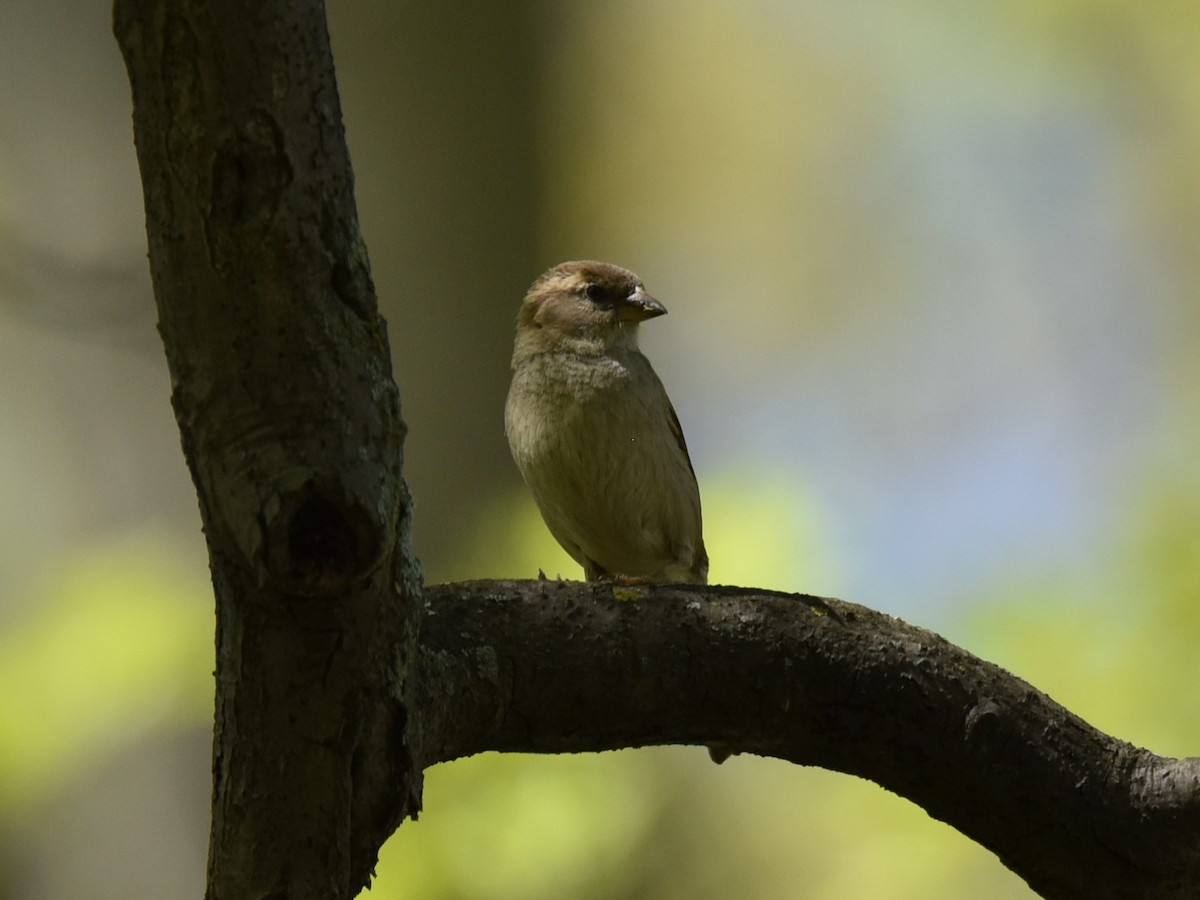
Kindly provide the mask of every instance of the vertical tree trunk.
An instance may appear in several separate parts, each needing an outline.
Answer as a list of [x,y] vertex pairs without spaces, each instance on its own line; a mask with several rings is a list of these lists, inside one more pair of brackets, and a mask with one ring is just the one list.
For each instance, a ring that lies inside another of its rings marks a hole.
[[208,897],[349,898],[368,882],[378,847],[400,820],[419,806],[420,772],[411,749],[406,700],[421,582],[408,545],[410,503],[401,475],[403,428],[386,337],[359,232],[322,2],[318,0],[207,0],[116,0],[115,27],[133,87],[135,136],[143,180],[152,275],[184,449],[197,488],[217,598],[217,703]]

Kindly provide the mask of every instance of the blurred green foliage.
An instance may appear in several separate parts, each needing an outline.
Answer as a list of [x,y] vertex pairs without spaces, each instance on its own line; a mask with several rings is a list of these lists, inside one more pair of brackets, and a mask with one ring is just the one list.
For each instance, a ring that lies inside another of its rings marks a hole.
[[89,766],[156,731],[188,726],[213,715],[213,604],[206,586],[169,543],[145,533],[114,539],[67,560],[31,592],[34,598],[0,636],[0,786],[0,821],[31,813],[31,807],[46,801]]
[[1148,487],[1142,500],[1131,505],[1123,530],[1109,537],[1111,550],[1088,571],[1016,572],[1010,582],[995,586],[988,601],[980,603],[968,631],[973,639],[968,644],[976,653],[1011,669],[1098,728],[1166,756],[1194,756],[1200,743],[1200,684],[1188,675],[1195,664],[1200,628],[1200,482]]

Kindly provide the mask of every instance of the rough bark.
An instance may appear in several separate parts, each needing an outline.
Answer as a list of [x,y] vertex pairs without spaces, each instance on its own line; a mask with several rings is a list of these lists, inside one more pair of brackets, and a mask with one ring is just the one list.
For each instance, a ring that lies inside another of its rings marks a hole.
[[429,613],[421,626],[418,705],[423,721],[422,766],[486,750],[568,752],[659,744],[712,744],[858,775],[897,793],[987,847],[1045,898],[1192,898],[1200,896],[1200,759],[1168,760],[1107,736],[1010,673],[970,655],[937,635],[872,610],[836,600],[726,587],[627,588],[564,581],[457,583],[426,588]]
[[217,600],[217,699],[208,898],[352,898],[367,881],[379,847],[401,818],[419,806],[420,771],[408,750],[405,690],[421,590],[408,546],[409,501],[401,474],[403,427],[386,338],[358,225],[322,3],[296,0],[116,0],[114,24],[133,88],[135,138],[143,180],[151,270],[184,450],[198,492]]

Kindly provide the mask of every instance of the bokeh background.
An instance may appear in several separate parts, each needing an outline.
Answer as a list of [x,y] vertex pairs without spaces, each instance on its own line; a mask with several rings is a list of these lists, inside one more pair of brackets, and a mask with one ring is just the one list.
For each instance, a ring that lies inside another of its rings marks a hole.
[[[415,543],[429,580],[579,572],[547,536],[506,454],[501,419],[514,312],[525,287],[543,269],[564,258],[599,257],[634,268],[672,313],[643,329],[643,344],[672,392],[701,482],[714,581],[840,595],[926,626],[1018,673],[1103,729],[1167,755],[1200,752],[1200,612],[1200,166],[1200,8],[1195,3],[1046,0],[744,0],[463,3],[331,0],[329,12],[361,212],[410,427],[406,470],[417,500]],[[150,292],[127,85],[103,0],[7,0],[0,12],[0,899],[200,897],[207,837],[213,621],[199,516],[178,445]],[[717,768],[695,747],[566,757],[482,756],[428,772],[425,813],[386,846],[372,898],[563,898],[1027,898],[1031,892],[989,854],[901,799],[846,776],[740,756]]]

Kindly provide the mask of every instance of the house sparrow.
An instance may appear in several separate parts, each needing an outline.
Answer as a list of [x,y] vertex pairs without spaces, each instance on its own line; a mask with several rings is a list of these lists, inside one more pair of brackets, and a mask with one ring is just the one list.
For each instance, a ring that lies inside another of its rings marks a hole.
[[646,291],[634,272],[601,261],[570,261],[550,269],[533,283],[520,306],[512,364],[513,375],[505,410],[505,427],[512,454],[554,538],[583,567],[586,580],[707,583],[708,560],[702,538],[701,509],[697,484],[678,419],[659,378],[637,346],[638,324],[668,311]]

